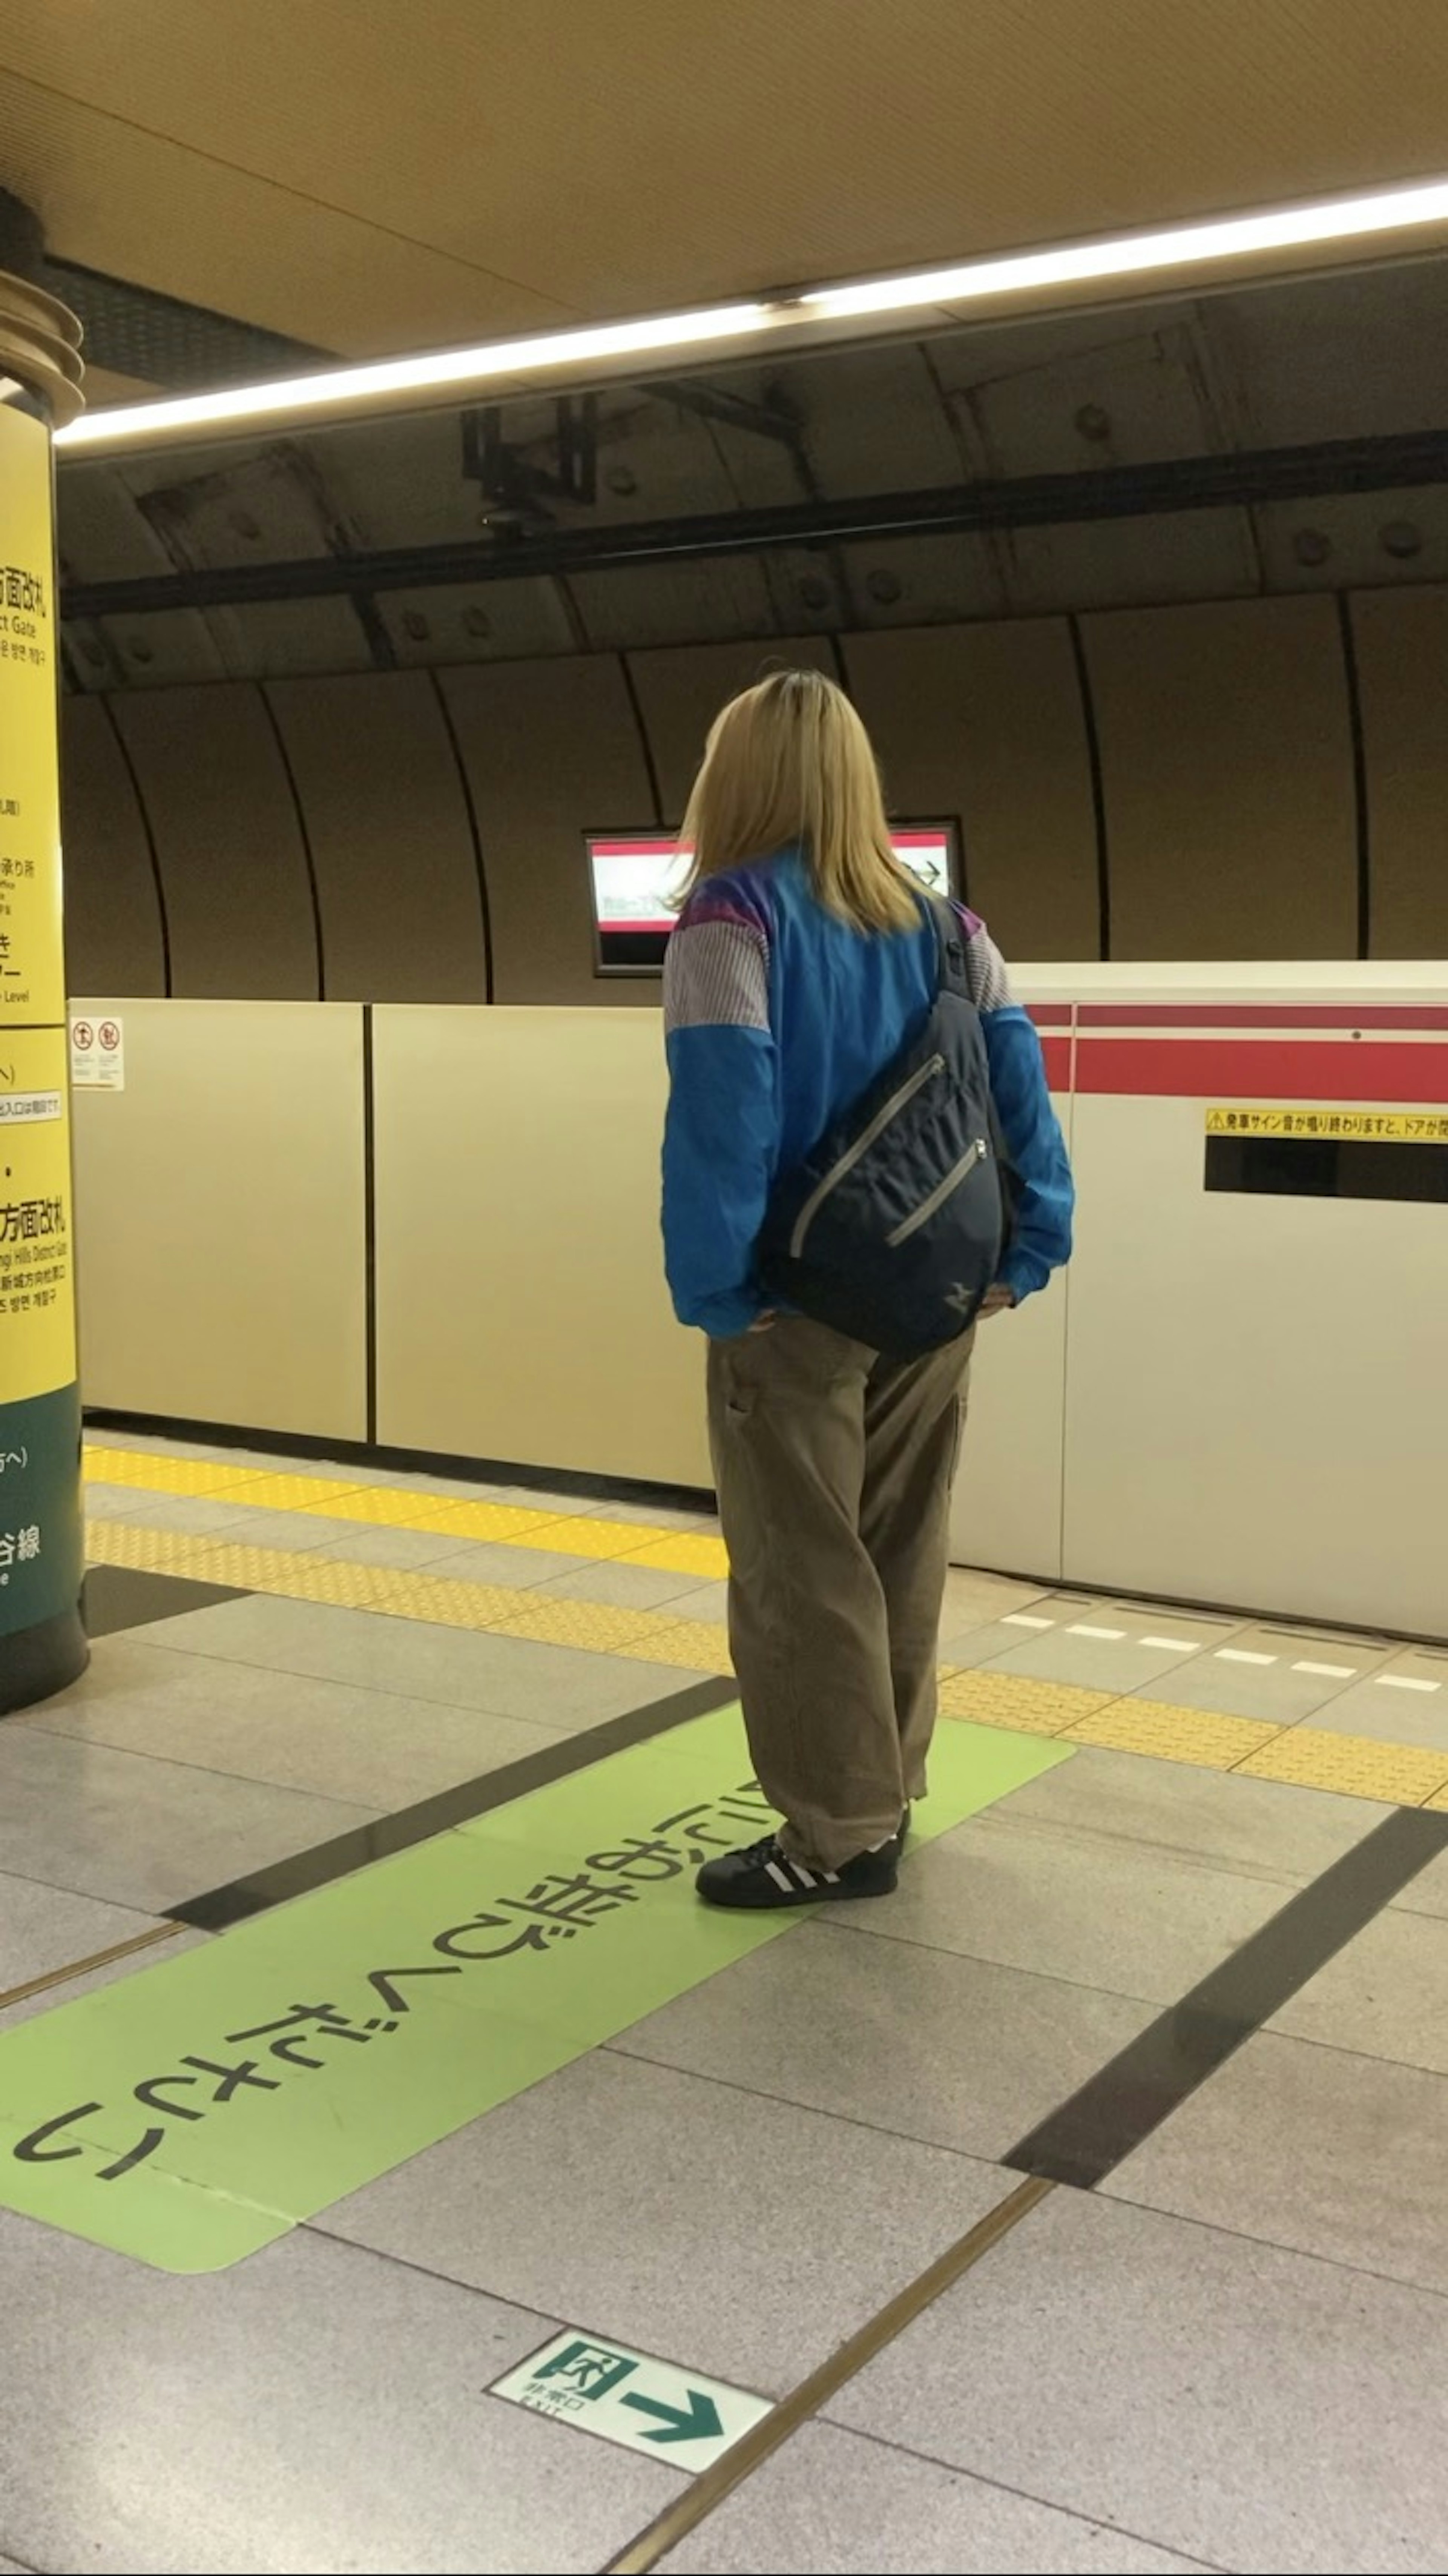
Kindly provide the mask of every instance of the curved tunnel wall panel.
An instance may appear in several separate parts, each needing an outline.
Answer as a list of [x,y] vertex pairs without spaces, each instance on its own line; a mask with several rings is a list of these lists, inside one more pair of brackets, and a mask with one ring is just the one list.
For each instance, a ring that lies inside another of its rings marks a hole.
[[484,837],[492,918],[496,1000],[503,1004],[638,1003],[640,987],[595,979],[591,900],[583,842],[585,832],[650,828],[657,822],[647,762],[621,664],[614,656],[456,668],[439,674]]
[[109,988],[144,998],[166,994],[165,944],[160,903],[145,822],[106,704],[98,697],[71,696],[64,701],[62,757],[67,979],[72,993]]
[[338,1001],[478,1003],[487,999],[487,979],[479,867],[462,781],[437,694],[423,671],[272,682],[267,692],[284,744],[307,834],[320,909],[325,998]]
[[1087,738],[1069,628],[1063,618],[1015,623],[848,636],[842,642],[852,693],[881,755],[890,810],[898,816],[960,819],[969,901],[987,920],[1008,957],[1091,959],[1100,953],[1095,816]]
[[1370,955],[1385,958],[1448,956],[1448,587],[1360,594],[1351,604],[1369,800],[1371,862]]
[[655,769],[664,820],[674,827],[680,822],[713,718],[728,699],[781,667],[809,667],[835,676],[835,661],[827,638],[792,636],[772,640],[641,650],[627,656]]
[[[113,710],[135,769],[159,861],[170,929],[173,991],[176,997],[315,1001],[319,996],[317,940],[309,869],[295,802],[271,721],[259,692],[251,683],[223,683],[119,694]],[[93,980],[114,991],[122,980],[113,972]]]
[[1111,955],[1122,960],[1352,958],[1357,950],[1357,843],[1351,726],[1344,659],[1335,601],[1314,596],[1118,612],[1087,618],[1082,627],[1099,739],[1110,864]]

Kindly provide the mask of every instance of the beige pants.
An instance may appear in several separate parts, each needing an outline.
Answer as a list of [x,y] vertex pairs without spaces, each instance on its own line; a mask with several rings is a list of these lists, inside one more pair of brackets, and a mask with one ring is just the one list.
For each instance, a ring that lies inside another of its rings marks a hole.
[[924,1794],[926,1758],[935,1723],[938,1638],[948,1551],[948,1516],[973,1334],[916,1362],[895,1362],[806,1319],[781,1319],[764,1332],[709,1347],[709,1412],[716,1481],[730,1563],[729,1628],[751,1754],[762,1787],[786,1821],[780,1839],[793,1857],[830,1869],[893,1835],[906,1804]]

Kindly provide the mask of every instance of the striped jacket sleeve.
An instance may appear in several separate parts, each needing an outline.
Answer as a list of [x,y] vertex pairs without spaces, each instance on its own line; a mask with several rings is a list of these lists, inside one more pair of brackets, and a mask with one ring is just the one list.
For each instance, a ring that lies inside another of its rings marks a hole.
[[770,923],[766,903],[755,889],[722,879],[699,888],[669,942],[664,977],[665,1030],[670,1084],[663,1164],[663,1224],[666,1273],[679,1320],[718,1339],[742,1335],[757,1318],[765,1303],[754,1281],[754,1259],[777,1159],[778,1125],[775,1048],[769,1018]]
[[1001,1275],[1017,1302],[1045,1287],[1053,1271],[1069,1261],[1073,1237],[1074,1185],[1064,1140],[1052,1103],[1040,1040],[1028,1013],[1015,1002],[1005,964],[983,924],[968,914],[967,975],[985,1036],[996,1117],[1016,1185],[1015,1224]]

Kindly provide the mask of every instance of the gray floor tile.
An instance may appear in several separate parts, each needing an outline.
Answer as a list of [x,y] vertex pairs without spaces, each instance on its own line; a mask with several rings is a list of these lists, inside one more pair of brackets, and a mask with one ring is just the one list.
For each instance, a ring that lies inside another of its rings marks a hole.
[[0,1875],[0,1990],[49,1974],[75,1960],[137,1936],[152,1928],[155,1917],[21,1877]]
[[403,1528],[379,1526],[294,1509],[277,1511],[250,1510],[225,1533],[231,1542],[287,1554],[318,1553],[353,1563],[408,1570],[430,1567],[456,1550],[455,1538]]
[[1155,2007],[909,1944],[861,1939],[851,1928],[818,1922],[750,1957],[649,2017],[613,2044],[621,2051],[969,2154],[998,2158],[1152,2019]]
[[960,1574],[954,1569],[948,1579],[941,1624],[941,1661],[970,1670],[1050,1636],[1069,1621],[1091,1618],[1094,1602],[1010,1582],[1005,1578]]
[[873,1936],[913,1942],[1160,2004],[1176,2001],[1284,1904],[1292,1892],[1291,1882],[1235,1872],[1214,1861],[1127,1843],[1115,1844],[1024,1822],[985,1819],[963,1825],[916,1853],[890,1900],[850,1906],[840,1915]]
[[554,2324],[302,2231],[223,2275],[176,2280],[14,2218],[0,2217],[0,2262],[5,2278],[6,2367],[0,2378],[0,2544],[40,2567],[113,2571],[449,2571],[597,2569],[682,2488],[683,2478],[652,2459],[604,2445],[485,2395],[487,2384],[553,2333]]
[[239,1597],[242,1587],[213,1585],[182,1577],[128,1567],[90,1564],[86,1571],[83,1600],[84,1623],[91,1643],[180,1616]]
[[1271,2029],[1364,2055],[1448,2074],[1448,1920],[1395,1907],[1378,1915],[1303,1988],[1269,2025]]
[[1394,1902],[1392,1911],[1406,1911],[1448,1919],[1448,1853],[1431,1863],[1413,1879]]
[[1175,1698],[1174,1676],[1198,1657],[1200,1630],[1168,1639],[1166,1628],[1141,1622],[1132,1627],[1106,1604],[991,1659],[988,1669],[1121,1694],[1147,1690],[1157,1697]]
[[0,2555],[0,2576],[30,2576],[30,2571],[23,2570],[18,2562]]
[[506,1479],[447,1475],[368,1463],[319,1471],[339,1476],[352,1475],[360,1485],[391,1491],[400,1491],[445,1501],[488,1501],[538,1509],[541,1516],[560,1507],[549,1498],[539,1499]]
[[0,1869],[154,1915],[203,1890],[368,1821],[372,1809],[83,1742],[23,1723],[0,1728]]
[[85,1497],[86,1516],[93,1521],[122,1521],[155,1530],[198,1536],[210,1536],[235,1533],[245,1516],[239,1503],[230,1497],[174,1496],[150,1492],[138,1487],[87,1487]]
[[87,1426],[84,1437],[85,1452],[97,1449],[126,1451],[147,1455],[160,1455],[211,1459],[233,1454],[208,1445],[171,1438],[163,1434],[139,1431],[121,1431]]
[[1448,2526],[1448,2448],[1442,2440],[1442,2391],[1448,2380],[1448,2300],[1099,2197],[1059,2191],[831,2403],[829,2414],[855,2427],[1218,2565],[1279,2572],[1342,2570],[1363,2576],[1437,2576]]
[[520,1717],[563,1733],[669,1696],[687,1685],[688,1673],[589,1653],[298,1601],[256,1596],[134,1634],[173,1651],[199,1654],[392,1692],[399,1697]]
[[523,1589],[533,1588],[555,1577],[581,1573],[594,1561],[559,1550],[519,1544],[469,1543],[459,1547],[455,1538],[444,1542],[446,1554],[434,1562],[430,1570],[440,1578],[467,1583]]
[[28,1722],[56,1734],[388,1812],[537,1751],[551,1737],[528,1721],[401,1698],[395,1694],[186,1653],[173,1655],[157,1644],[136,1642],[135,1634],[102,1642],[83,1681]]
[[1448,2291],[1448,2195],[1444,2186],[1444,2154],[1448,2131],[1448,2078],[1282,2037],[1263,2035],[1251,2041],[1109,2177],[1102,2189],[1124,2200],[1441,2292]]
[[683,1601],[698,1591],[697,1576],[631,1565],[614,1560],[591,1560],[574,1571],[547,1579],[539,1588],[553,1597],[591,1601],[622,1608],[645,1610],[666,1606],[676,1615],[683,1615]]
[[791,2386],[1006,2193],[1002,2175],[986,2164],[613,2054],[586,2056],[335,2208],[318,2223],[331,2232],[520,2304],[579,2320],[635,2346],[770,2394]]
[[[1243,1872],[1304,1881],[1317,1876],[1386,1817],[1388,1808],[1331,1794],[1094,1747],[1082,1747],[1067,1761],[1013,1793],[994,1810],[1000,1821],[1036,1823],[1066,1832],[1131,1841],[1226,1864]],[[1445,1873],[1444,1910],[1448,1912],[1448,1877]]]
[[1347,1688],[1322,1711],[1318,1723],[1333,1730],[1389,1742],[1448,1752],[1448,1657],[1431,1656],[1415,1650],[1393,1656],[1365,1680]]
[[[1168,1697],[1176,1704],[1286,1724],[1316,1716],[1351,1686],[1353,1678],[1373,1669],[1385,1659],[1386,1649],[1294,1638],[1261,1628],[1246,1628],[1232,1635],[1229,1641],[1174,1669],[1169,1692],[1144,1684],[1141,1695]],[[1240,1661],[1245,1656],[1271,1660]],[[1322,1669],[1302,1670],[1304,1664]]]
[[829,2424],[810,2423],[659,2566],[674,2576],[755,2576],[762,2568],[787,2568],[796,2576],[849,2576],[879,2569],[886,2576],[1046,2576],[1149,2576],[1149,2571],[1184,2570],[1198,2563]]
[[594,1516],[641,1525],[647,1528],[687,1534],[719,1536],[720,1527],[717,1515],[702,1508],[682,1507],[661,1502],[656,1504],[645,1497],[619,1502],[611,1500],[597,1501],[589,1507]]
[[692,1587],[685,1595],[672,1599],[668,1605],[672,1614],[679,1617],[719,1624],[727,1619],[729,1591],[727,1579]]

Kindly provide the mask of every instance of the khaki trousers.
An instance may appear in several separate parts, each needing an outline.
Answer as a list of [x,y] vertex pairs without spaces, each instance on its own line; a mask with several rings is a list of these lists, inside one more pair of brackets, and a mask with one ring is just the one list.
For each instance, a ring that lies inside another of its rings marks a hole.
[[760,1784],[785,1820],[780,1839],[791,1856],[821,1868],[835,1867],[895,1834],[905,1805],[924,1794],[926,1757],[935,1725],[938,1636],[948,1555],[948,1517],[973,1335],[916,1361],[893,1361],[806,1319],[781,1318],[765,1331],[710,1346],[708,1376],[710,1432],[722,1524],[730,1559],[729,1631],[751,1754]]

